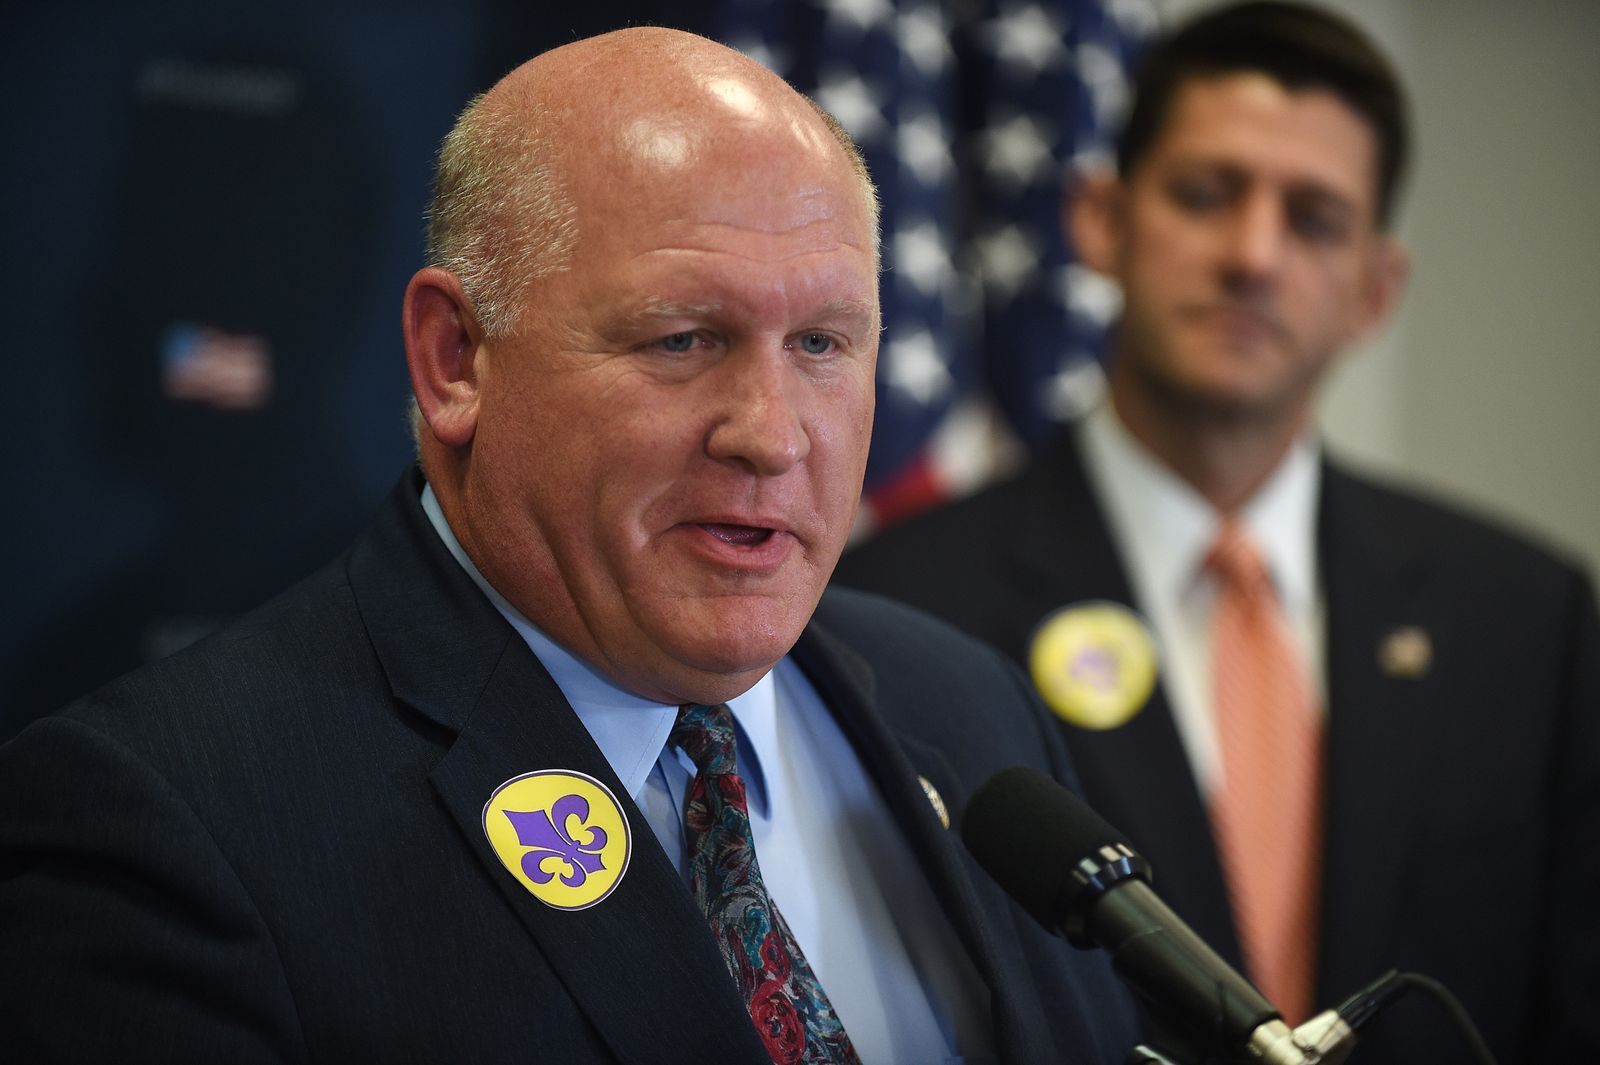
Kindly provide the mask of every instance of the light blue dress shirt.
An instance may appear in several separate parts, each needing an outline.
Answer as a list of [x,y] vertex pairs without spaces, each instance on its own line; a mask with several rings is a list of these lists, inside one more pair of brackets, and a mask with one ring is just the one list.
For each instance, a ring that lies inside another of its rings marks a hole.
[[[798,667],[787,656],[753,688],[728,703],[736,724],[738,768],[746,786],[756,851],[764,882],[830,998],[865,1065],[977,1065],[994,1059],[988,993],[941,909],[913,853],[833,716]],[[665,746],[679,708],[642,699],[619,688],[530,623],[483,578],[453,535],[430,486],[422,494],[423,509],[452,555],[518,633],[551,675],[687,882],[687,857],[682,814],[695,768],[683,751]]]

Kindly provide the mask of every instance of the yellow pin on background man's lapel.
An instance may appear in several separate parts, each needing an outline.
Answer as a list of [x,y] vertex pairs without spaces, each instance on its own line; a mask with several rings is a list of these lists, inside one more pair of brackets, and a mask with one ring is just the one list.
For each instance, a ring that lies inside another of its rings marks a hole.
[[1030,674],[1043,699],[1067,723],[1090,729],[1103,730],[1122,726],[1143,708],[1154,688],[1157,672],[1156,646],[1146,623],[1128,607],[1111,601],[1089,601],[1068,606],[1048,616],[1036,629],[1028,656]]
[[536,899],[556,909],[585,910],[606,898],[621,882],[631,858],[631,829],[617,799],[605,785],[587,774],[565,770],[539,770],[511,778],[496,788],[483,809],[483,828],[499,860]]

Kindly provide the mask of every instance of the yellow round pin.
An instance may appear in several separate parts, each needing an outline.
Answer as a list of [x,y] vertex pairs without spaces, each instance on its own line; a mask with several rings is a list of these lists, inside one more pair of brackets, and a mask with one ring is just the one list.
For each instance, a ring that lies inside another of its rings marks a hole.
[[1134,612],[1122,604],[1109,601],[1092,601],[1065,607],[1046,618],[1037,628],[1029,652],[1029,670],[1038,691],[1055,713],[1070,724],[1102,731],[1124,725],[1146,704],[1156,681],[1156,648],[1148,628]]
[[541,902],[558,909],[576,910],[590,907],[606,898],[622,880],[631,857],[631,830],[619,804],[609,788],[589,775],[567,770],[540,770],[509,779],[494,790],[483,811],[483,828],[501,863]]

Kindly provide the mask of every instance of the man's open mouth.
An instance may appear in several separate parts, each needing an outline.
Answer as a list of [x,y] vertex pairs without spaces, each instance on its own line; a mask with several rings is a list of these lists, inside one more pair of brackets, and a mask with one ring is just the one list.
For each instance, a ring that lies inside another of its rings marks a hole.
[[737,546],[753,547],[766,543],[772,536],[774,531],[770,528],[736,524],[716,523],[706,523],[701,526],[714,537],[726,543]]

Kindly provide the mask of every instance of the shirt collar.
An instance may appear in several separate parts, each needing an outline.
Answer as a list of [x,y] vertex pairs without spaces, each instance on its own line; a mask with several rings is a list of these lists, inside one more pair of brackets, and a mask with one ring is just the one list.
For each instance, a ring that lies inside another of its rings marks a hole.
[[1242,509],[1240,518],[1262,552],[1284,608],[1296,611],[1308,608],[1316,601],[1315,528],[1320,475],[1317,445],[1309,438],[1303,437],[1294,444],[1276,470]]
[[1152,583],[1150,591],[1167,599],[1176,596],[1190,581],[1216,533],[1217,516],[1206,500],[1147,451],[1123,426],[1107,400],[1102,402],[1081,422],[1080,437],[1087,473],[1104,505],[1108,521],[1131,571]]
[[[637,799],[666,744],[676,718],[678,706],[645,699],[623,689],[533,625],[482,576],[453,533],[430,485],[425,485],[420,502],[432,526],[452,556],[529,647],[559,687],[629,795]],[[776,696],[771,670],[754,687],[728,703],[745,743],[741,745],[740,774],[744,779],[752,813],[766,814],[768,798],[760,763],[776,756]]]
[[[1101,402],[1081,423],[1079,438],[1090,477],[1132,568],[1143,574],[1168,596],[1181,596],[1201,571],[1207,553],[1219,532],[1221,518],[1208,501],[1149,452],[1127,429],[1108,400]],[[1240,511],[1240,519],[1261,551],[1285,607],[1311,604],[1315,593],[1315,517],[1320,478],[1317,444],[1308,436],[1296,441],[1280,464]]]

